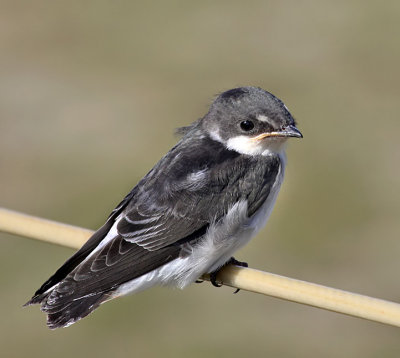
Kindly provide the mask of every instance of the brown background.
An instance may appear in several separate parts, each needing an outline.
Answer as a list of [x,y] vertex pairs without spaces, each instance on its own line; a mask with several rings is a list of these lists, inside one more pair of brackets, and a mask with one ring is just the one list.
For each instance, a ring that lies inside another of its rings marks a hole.
[[[305,139],[289,143],[286,179],[267,228],[249,245],[235,256],[256,268],[400,302],[399,280],[400,228],[400,118],[400,3],[396,1],[290,1],[150,2],[146,5],[129,1],[1,1],[0,10],[0,206],[94,229],[100,226],[116,204],[174,143],[173,129],[203,116],[216,93],[240,85],[258,85],[281,97],[297,119]],[[155,357],[254,357],[400,357],[400,333],[399,329],[244,292],[234,296],[229,288],[216,289],[207,284],[193,285],[184,291],[156,289],[110,302],[86,319],[69,328],[50,332],[45,326],[45,318],[38,308],[20,308],[35,290],[72,252],[68,249],[1,234],[0,245],[0,351],[4,357],[67,357],[86,356]]]

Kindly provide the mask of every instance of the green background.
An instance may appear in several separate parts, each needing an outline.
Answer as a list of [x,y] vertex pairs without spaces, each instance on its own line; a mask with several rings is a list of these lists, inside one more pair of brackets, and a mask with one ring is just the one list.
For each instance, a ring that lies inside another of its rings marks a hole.
[[[262,86],[284,100],[298,122],[305,139],[289,142],[286,179],[267,227],[235,257],[249,262],[251,267],[399,302],[400,234],[400,117],[400,1],[355,1],[152,1],[1,1],[0,10],[0,206],[93,229],[99,227],[116,204],[176,141],[172,131],[203,116],[216,93],[240,85]],[[5,357],[74,357],[78,356],[163,357],[400,357],[400,329],[245,292],[233,296],[231,288],[214,288],[209,284],[193,285],[183,291],[158,288],[110,302],[76,325],[55,331],[45,328],[45,317],[37,307],[20,307],[73,250],[3,234],[0,240],[0,354]]]

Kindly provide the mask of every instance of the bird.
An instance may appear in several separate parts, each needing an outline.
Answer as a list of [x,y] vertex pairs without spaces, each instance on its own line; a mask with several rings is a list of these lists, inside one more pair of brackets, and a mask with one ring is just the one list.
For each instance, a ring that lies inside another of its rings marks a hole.
[[178,130],[181,138],[138,183],[111,213],[103,226],[39,288],[25,305],[40,304],[42,310],[47,316],[47,326],[51,329],[69,326],[87,315],[107,301],[131,293],[136,293],[156,285],[183,288],[196,281],[204,274],[209,273],[213,284],[217,287],[216,274],[225,265],[231,263],[247,266],[233,258],[232,254],[248,243],[265,224],[272,210],[284,176],[286,159],[285,150],[287,138],[303,138],[293,117],[283,102],[271,93],[260,88],[247,86],[230,89],[217,95],[205,116]]

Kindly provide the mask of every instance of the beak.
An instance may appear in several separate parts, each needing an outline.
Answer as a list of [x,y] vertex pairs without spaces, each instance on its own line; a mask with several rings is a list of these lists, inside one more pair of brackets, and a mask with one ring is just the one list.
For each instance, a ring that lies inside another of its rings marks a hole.
[[289,125],[283,129],[278,131],[263,133],[252,138],[250,138],[257,141],[268,137],[279,137],[283,138],[288,137],[303,138],[303,136],[301,132],[293,125]]

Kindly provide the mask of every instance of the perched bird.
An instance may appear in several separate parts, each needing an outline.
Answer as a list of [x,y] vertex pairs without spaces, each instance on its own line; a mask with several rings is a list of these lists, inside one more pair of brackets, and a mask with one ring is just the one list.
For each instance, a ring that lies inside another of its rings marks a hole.
[[240,87],[223,92],[215,99],[206,115],[189,126],[180,129],[181,139],[132,190],[112,212],[105,224],[37,290],[33,297],[26,305],[41,304],[41,310],[47,314],[47,324],[51,329],[68,326],[87,315],[104,302],[123,295],[140,291],[155,285],[167,285],[182,288],[195,281],[204,273],[210,273],[214,285],[217,271],[228,262],[238,263],[232,257],[233,253],[247,243],[265,223],[272,209],[283,179],[285,166],[285,145],[287,138],[302,136],[286,106],[276,97],[263,89],[252,87]]

